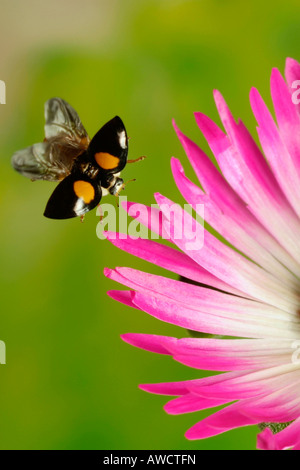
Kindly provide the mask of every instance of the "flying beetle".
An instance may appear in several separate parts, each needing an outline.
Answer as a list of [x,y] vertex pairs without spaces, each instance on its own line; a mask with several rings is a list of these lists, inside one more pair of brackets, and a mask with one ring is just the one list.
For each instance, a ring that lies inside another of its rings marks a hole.
[[127,160],[128,152],[128,139],[125,127],[120,117],[116,116],[104,125],[91,140],[88,135],[77,113],[67,102],[60,98],[52,98],[45,103],[45,138],[43,142],[34,144],[27,148],[16,152],[12,158],[12,165],[15,170],[34,181],[38,180],[59,181],[45,207],[44,216],[53,219],[66,219],[80,216],[82,220],[85,213],[96,207],[104,195],[111,194],[117,196],[126,185],[120,175],[126,164],[135,162],[146,158],[142,157],[135,160]]

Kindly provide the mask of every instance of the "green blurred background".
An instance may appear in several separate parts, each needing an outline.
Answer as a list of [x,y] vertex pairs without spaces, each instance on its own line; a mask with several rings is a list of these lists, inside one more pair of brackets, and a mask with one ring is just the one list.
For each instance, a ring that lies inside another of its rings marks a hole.
[[172,359],[137,350],[121,341],[120,333],[139,332],[184,336],[184,331],[126,307],[108,298],[106,291],[119,286],[103,276],[103,267],[130,266],[157,273],[164,271],[122,252],[96,237],[97,217],[93,210],[82,225],[78,220],[54,221],[43,218],[44,207],[55,185],[47,182],[32,183],[12,170],[9,162],[13,152],[43,139],[43,105],[52,96],[61,96],[74,106],[91,136],[116,113],[123,118],[130,138],[130,159],[144,154],[148,157],[144,162],[126,167],[123,178],[137,178],[126,190],[127,199],[149,204],[154,202],[153,193],[158,191],[180,203],[181,199],[172,179],[169,162],[172,155],[180,157],[189,174],[194,178],[171,125],[173,117],[183,131],[207,149],[193,118],[193,111],[202,111],[217,119],[212,96],[213,87],[221,90],[236,116],[241,116],[254,132],[255,123],[250,111],[248,93],[252,85],[257,86],[269,104],[269,77],[272,65],[283,69],[286,55],[299,58],[300,30],[299,26],[300,6],[298,1],[262,1],[106,0],[74,1],[2,0],[0,4],[0,79],[7,83],[7,103],[0,106],[1,158],[1,234],[1,300],[0,339],[6,342],[8,364],[0,366],[0,449],[254,449],[257,429],[253,427],[233,431],[208,440],[189,442],[184,437],[184,431],[211,411],[170,417],[161,409],[167,398],[147,394],[137,389],[139,383],[184,380],[201,376],[201,372],[177,364]]

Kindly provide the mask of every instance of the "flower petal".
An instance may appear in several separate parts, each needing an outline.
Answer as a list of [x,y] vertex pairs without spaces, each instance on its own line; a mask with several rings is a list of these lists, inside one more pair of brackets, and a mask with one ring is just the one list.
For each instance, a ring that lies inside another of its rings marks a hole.
[[131,334],[129,333],[121,335],[121,338],[127,343],[145,350],[156,353],[169,355],[171,354],[165,346],[169,340],[172,340],[173,338],[165,336],[154,335],[142,334]]
[[[111,298],[120,302],[127,306],[132,307],[136,309],[138,309],[138,308],[132,301],[133,296],[133,292],[131,291],[125,291],[111,290],[106,293],[111,297]],[[106,271],[107,270],[105,270],[104,275]]]
[[178,187],[181,193],[187,201],[197,213],[198,205],[202,205],[205,211],[204,216],[206,221],[237,249],[249,257],[254,261],[265,269],[275,274],[282,282],[286,282],[289,286],[293,285],[298,287],[298,281],[283,264],[287,266],[300,276],[300,267],[264,229],[258,224],[249,224],[249,220],[239,216],[233,211],[229,211],[226,206],[223,210],[213,200],[209,195],[204,194],[202,190],[188,179],[185,175],[179,160],[173,158],[171,161],[173,176]]
[[190,393],[190,389],[193,385],[198,384],[207,385],[222,382],[227,379],[244,375],[246,372],[234,371],[236,372],[225,373],[200,379],[196,379],[178,382],[170,382],[151,384],[143,384],[139,386],[140,389],[154,394],[168,395],[179,396],[184,395]]
[[238,340],[203,338],[188,338],[178,339],[172,338],[166,347],[176,360],[190,366],[207,370],[228,370],[263,369],[283,365],[285,373],[291,369],[297,369],[297,365],[292,364],[292,360],[294,351],[293,344],[290,340],[281,340],[280,347],[277,341],[267,339],[259,340]]
[[[252,89],[250,95],[251,106],[259,126],[257,130],[262,148],[281,188],[291,204],[298,216],[300,216],[300,205],[297,193],[300,182],[299,174],[300,170],[297,160],[299,154],[295,153],[294,144],[292,140],[289,146],[293,156],[294,160],[292,158],[282,139],[277,127],[270,113],[261,97],[256,89]],[[279,97],[285,90],[280,82],[276,73],[273,73],[272,84],[272,92],[279,122],[282,122],[282,104]],[[283,124],[281,124],[281,130],[286,138],[287,128],[283,129]],[[289,112],[290,120],[290,124],[292,124],[292,118]],[[287,105],[291,101],[289,97]],[[293,104],[291,103],[293,109]]]
[[[180,207],[161,195],[157,194],[155,196],[162,211],[167,219],[172,212],[173,221],[165,225],[165,228],[174,243],[200,265],[217,277],[230,284],[237,289],[252,297],[279,307],[287,311],[294,312],[297,308],[299,304],[299,297],[296,292],[294,295],[272,276],[237,253],[222,243],[209,232],[201,227],[199,229],[197,223],[190,215],[183,211]],[[204,229],[205,242],[201,249],[198,248],[198,233]],[[184,229],[179,236],[173,233],[175,227],[180,228],[182,224],[184,220]]]
[[299,404],[295,399],[295,387],[286,387],[286,392],[294,392],[286,396],[282,396],[282,392],[251,399],[242,400],[229,406],[206,418],[189,429],[186,434],[187,439],[200,439],[210,437],[227,431],[236,428],[268,421],[275,422],[283,422],[295,419],[299,413]]
[[216,277],[193,261],[189,256],[175,249],[150,240],[139,239],[134,240],[129,237],[125,238],[120,238],[119,234],[111,232],[106,232],[106,236],[110,241],[114,245],[121,249],[152,263],[156,264],[161,267],[178,274],[184,277],[199,283],[208,285],[217,289],[230,292],[237,295],[242,294],[238,290],[233,288],[226,283]]
[[194,285],[184,282],[171,279],[130,268],[118,267],[114,270],[106,268],[104,272],[106,276],[139,292],[153,295],[167,301],[168,299],[179,302],[186,306],[210,313],[230,312],[231,318],[244,319],[249,315],[253,320],[257,317],[264,319],[275,321],[279,320],[290,321],[294,323],[292,327],[296,329],[300,326],[299,318],[297,313],[289,313],[285,311],[258,301],[232,295],[202,286]]
[[206,409],[216,407],[221,405],[226,404],[231,401],[225,398],[211,399],[206,397],[202,397],[196,396],[192,394],[186,394],[182,396],[174,399],[170,401],[164,406],[164,410],[169,414],[174,415],[185,413],[189,413]]
[[288,83],[291,95],[295,94],[294,96],[293,103],[300,114],[300,95],[299,91],[300,87],[300,63],[295,60],[291,58],[287,58],[286,62],[285,73],[286,78]]
[[258,435],[257,440],[257,448],[264,450],[282,450],[291,448],[295,450],[300,450],[300,417],[281,431],[275,434],[273,434],[271,430],[267,428]]
[[[221,168],[224,175],[233,188],[247,204],[247,208],[298,263],[300,262],[300,252],[299,245],[296,234],[300,231],[300,221],[282,193],[275,179],[270,174],[270,170],[265,171],[265,166],[261,167],[258,163],[263,159],[262,154],[260,159],[256,158],[258,154],[245,149],[242,155],[234,148],[226,135],[207,117],[198,112],[196,118],[197,122],[217,160]],[[244,135],[247,135],[244,127],[240,123],[240,128]]]
[[219,311],[209,312],[207,308],[203,313],[200,309],[184,306],[183,304],[169,300],[163,300],[157,297],[136,293],[133,299],[134,303],[142,310],[155,317],[163,321],[196,331],[220,335],[228,335],[241,337],[266,338],[282,338],[299,339],[299,327],[293,328],[294,325],[289,322],[271,321],[264,321],[257,318],[251,320],[251,316],[247,317],[247,321],[234,315],[229,312],[217,312]]

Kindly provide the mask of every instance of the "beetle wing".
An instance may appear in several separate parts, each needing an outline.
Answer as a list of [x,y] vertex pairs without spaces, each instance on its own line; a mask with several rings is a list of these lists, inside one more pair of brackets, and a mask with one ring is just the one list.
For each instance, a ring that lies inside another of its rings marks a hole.
[[44,214],[45,217],[53,219],[66,219],[84,215],[87,212],[91,210],[99,204],[102,194],[101,187],[96,185],[93,181],[86,178],[82,175],[77,175],[71,174],[58,184],[47,203]]
[[101,172],[105,175],[114,174],[120,172],[125,166],[127,162],[128,148],[128,139],[125,127],[121,119],[117,116],[116,116],[104,125],[91,140],[88,150],[91,159],[93,159],[100,169]]
[[66,139],[79,144],[83,141],[87,141],[85,144],[87,148],[89,141],[89,137],[77,113],[72,106],[68,104],[65,100],[56,97],[48,100],[45,104],[45,136],[46,140],[50,140],[54,137],[60,136],[64,136]]
[[45,138],[44,142],[35,144],[25,149],[16,152],[12,158],[12,165],[16,171],[33,180],[43,179],[44,180],[55,181],[64,179],[71,171],[75,159],[87,149],[90,141],[86,131],[83,126],[77,113],[68,103],[59,98],[52,98],[45,103]]

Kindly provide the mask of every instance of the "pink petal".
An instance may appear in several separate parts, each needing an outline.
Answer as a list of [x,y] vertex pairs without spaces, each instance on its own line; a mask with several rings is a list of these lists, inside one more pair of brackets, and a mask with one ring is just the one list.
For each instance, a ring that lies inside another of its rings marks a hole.
[[[271,79],[271,91],[278,127],[285,143],[288,145],[293,142],[296,136],[293,135],[293,131],[298,131],[300,124],[300,117],[295,106],[291,100],[290,91],[279,70],[275,68],[272,70]],[[299,166],[299,162],[296,158],[295,165]],[[295,142],[299,143],[299,139]],[[295,148],[294,150],[299,150]]]
[[299,91],[299,81],[298,83],[296,82],[300,80],[300,64],[295,60],[291,58],[287,58],[286,62],[285,73],[285,74],[289,87],[290,94],[292,95],[296,92],[294,96],[294,104],[299,113],[300,113],[300,105],[299,101],[300,95],[298,89]]
[[133,296],[133,292],[131,291],[125,291],[111,290],[107,292],[108,296],[109,296],[113,299],[118,301],[130,307],[137,309],[137,307],[132,301]]
[[133,300],[138,307],[154,317],[166,322],[192,330],[213,334],[260,338],[267,337],[288,338],[295,339],[299,338],[299,327],[295,329],[287,323],[281,323],[275,324],[270,321],[265,324],[257,318],[250,321],[242,321],[242,319],[232,319],[230,312],[209,312],[207,308],[204,313],[198,308],[187,307],[181,303],[150,296],[142,294],[136,293]]
[[133,240],[128,237],[125,239],[120,238],[118,233],[106,232],[106,236],[112,244],[123,250],[128,252],[140,258],[164,268],[196,282],[202,283],[221,290],[230,292],[237,295],[241,295],[239,291],[231,287],[225,282],[223,282],[193,261],[189,256],[175,249],[150,240],[141,239]]
[[[273,367],[279,364],[287,365],[291,359],[291,353],[287,354],[279,359],[265,356],[260,358],[242,357],[238,358],[218,356],[208,356],[207,352],[200,357],[196,354],[174,354],[173,358],[178,362],[194,369],[217,370],[221,371],[240,370],[244,370],[245,368],[258,369],[263,369],[266,367]],[[241,398],[240,396],[235,398]]]
[[[205,242],[201,249],[191,249],[192,245],[191,240],[196,244],[195,236],[196,230],[191,231],[190,228],[194,223],[194,227],[199,225],[194,219],[190,223],[191,216],[183,211],[182,209],[163,196],[156,194],[155,197],[161,209],[167,218],[171,210],[175,221],[171,223],[169,227],[165,226],[166,231],[170,234],[172,241],[200,265],[217,277],[230,284],[237,289],[252,297],[280,307],[284,310],[294,312],[298,305],[299,300],[297,294],[291,296],[290,290],[286,290],[283,285],[270,275],[222,243],[209,232],[205,230]],[[186,222],[181,237],[176,237],[172,232],[173,227],[182,226],[182,221]]]
[[178,382],[170,382],[151,384],[143,384],[138,387],[143,390],[155,394],[167,395],[171,395],[175,396],[184,395],[190,392],[190,388],[197,384],[207,385],[222,382],[227,379],[244,375],[246,371],[241,372],[240,371],[236,372],[224,373],[219,375],[211,376],[201,379],[196,379]]
[[226,398],[232,401],[234,400],[255,397],[269,393],[280,391],[291,384],[299,384],[297,365],[287,362],[286,365],[281,365],[274,367],[267,368],[256,370],[252,370],[240,376],[231,378],[226,376],[224,381],[214,384],[195,383],[190,385],[189,389],[194,395],[198,395],[202,397],[215,398]]
[[226,404],[231,401],[225,398],[220,399],[212,399],[204,397],[201,397],[190,394],[186,394],[170,401],[164,406],[164,410],[169,414],[176,415],[184,413],[188,413],[202,410]]
[[126,342],[134,346],[148,351],[157,353],[162,354],[170,355],[170,352],[166,349],[165,345],[169,341],[173,339],[173,338],[165,336],[152,335],[144,334],[133,334],[130,333],[121,335],[121,338]]
[[[265,230],[262,225],[248,209],[245,203],[231,187],[219,172],[207,156],[196,144],[183,134],[173,122],[176,132],[191,163],[206,193],[220,210],[223,213],[240,223],[249,233],[252,237],[267,243],[266,248],[275,253],[278,259],[284,264],[293,272],[299,272],[299,265],[294,261],[290,255],[286,257],[286,251],[281,248],[269,234],[269,229],[268,224]],[[229,144],[228,140],[224,133],[206,116],[200,113],[195,113],[196,120],[216,157],[223,152],[227,151]],[[231,164],[235,160],[231,157]],[[262,217],[264,225],[266,219]]]
[[[278,346],[278,341],[262,340],[232,340],[197,338],[184,338],[179,340],[175,339],[169,341],[166,347],[175,359],[187,365],[207,370],[225,370],[266,369],[274,366],[285,365],[286,369],[292,366],[291,359],[293,351],[290,340],[282,341],[281,347]],[[284,343],[287,343],[284,349]]]
[[197,205],[202,204],[205,210],[204,214],[205,220],[220,234],[235,247],[267,270],[275,274],[283,282],[290,284],[298,285],[296,278],[280,263],[283,263],[293,268],[295,272],[300,272],[299,266],[258,224],[254,225],[253,230],[245,218],[237,217],[237,213],[222,210],[213,200],[210,196],[204,194],[202,190],[191,182],[185,175],[179,160],[173,158],[171,161],[172,170],[175,181],[181,193],[189,204],[197,211]]
[[292,314],[258,301],[231,295],[201,286],[196,286],[183,282],[148,273],[130,268],[118,267],[114,270],[108,269],[104,270],[105,275],[110,278],[142,293],[153,295],[160,298],[165,301],[169,299],[173,301],[177,301],[186,306],[209,313],[221,315],[221,311],[228,318],[227,311],[230,318],[246,320],[247,316],[250,316],[249,321],[259,319],[262,321],[267,320],[268,324],[270,319],[274,325],[279,320],[288,321],[292,322],[292,328],[296,330],[299,325],[298,316],[297,312]]
[[[278,185],[270,175],[270,171],[267,171],[268,178],[264,176],[263,168],[257,167],[257,159],[254,158],[255,154],[245,151],[242,155],[234,148],[226,135],[207,117],[197,112],[197,122],[208,142],[225,176],[234,189],[244,200],[247,205],[248,209],[285,249],[287,252],[299,262],[300,258],[296,252],[299,251],[296,234],[300,229],[299,220],[284,196]],[[251,156],[246,162],[244,158],[246,154]],[[245,129],[241,127],[245,135]]]
[[[285,82],[280,73],[277,69],[273,69],[271,77],[271,88],[272,98],[276,115],[276,117],[279,128],[280,135],[285,146],[291,157],[291,167],[294,168],[293,175],[296,187],[298,188],[297,184],[300,180],[300,138],[299,134],[300,122],[300,116],[295,105],[292,101],[288,87]],[[280,178],[284,174],[284,178],[286,178],[286,167],[284,172],[281,171]],[[297,200],[296,203],[299,209],[299,204]]]
[[[193,426],[185,433],[185,437],[190,440],[208,438],[222,433],[235,428],[256,424],[261,422],[259,418],[243,413],[243,402],[241,401],[223,409],[216,413],[207,417]],[[247,412],[247,409],[245,405],[244,406]]]
[[284,197],[273,175],[257,145],[247,129],[241,121],[236,123],[222,95],[215,89],[214,94],[215,101],[221,119],[228,136],[228,143],[230,142],[232,146],[232,155],[236,166],[239,167],[241,174],[238,175],[240,179],[244,179],[251,180],[253,186],[258,184],[261,193],[270,194],[270,196],[280,203]]
[[199,422],[187,431],[186,436],[189,439],[200,439],[210,437],[227,431],[239,427],[271,421],[272,422],[284,422],[295,419],[299,413],[299,403],[296,407],[296,402],[289,397],[284,398],[276,392],[276,393],[263,397],[252,399],[241,400],[223,409]]
[[282,450],[292,448],[295,450],[300,450],[300,417],[284,429],[274,435],[268,427],[258,435],[257,440],[257,448],[264,450]]
[[[291,140],[290,149],[295,160],[293,160],[281,137],[274,121],[270,113],[257,90],[252,89],[250,95],[250,99],[253,112],[259,125],[257,130],[262,147],[269,163],[284,193],[297,214],[300,215],[300,207],[299,198],[296,197],[300,179],[299,176],[299,162],[297,163],[298,154],[293,151],[294,145]],[[272,81],[272,92],[275,108],[280,122],[282,123],[282,105],[280,95],[285,89],[285,83],[279,82],[278,75],[273,72]],[[287,131],[286,126],[282,133],[286,138]],[[289,122],[292,123],[292,118],[289,112],[290,117]],[[294,106],[291,108],[295,111]]]
[[272,432],[269,428],[266,428],[265,430],[258,434],[257,439],[257,448],[263,450],[281,450],[278,446],[274,438],[274,436]]

